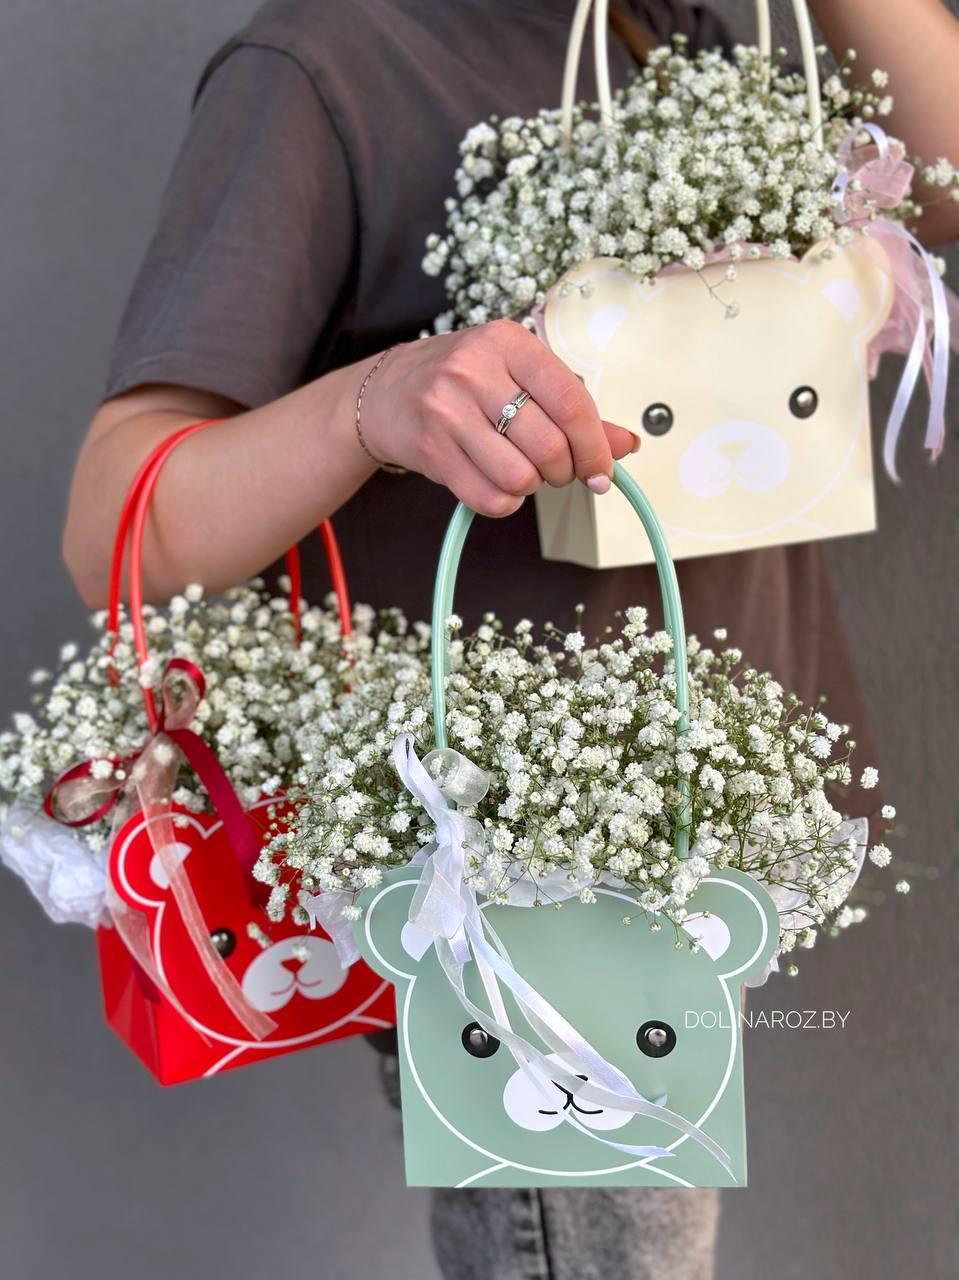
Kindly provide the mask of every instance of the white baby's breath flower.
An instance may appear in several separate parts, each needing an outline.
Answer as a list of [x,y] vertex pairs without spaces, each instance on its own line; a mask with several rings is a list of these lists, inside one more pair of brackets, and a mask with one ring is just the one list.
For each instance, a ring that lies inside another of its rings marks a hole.
[[888,865],[891,860],[891,853],[887,846],[881,843],[869,848],[868,855],[871,861],[878,867],[884,867]]

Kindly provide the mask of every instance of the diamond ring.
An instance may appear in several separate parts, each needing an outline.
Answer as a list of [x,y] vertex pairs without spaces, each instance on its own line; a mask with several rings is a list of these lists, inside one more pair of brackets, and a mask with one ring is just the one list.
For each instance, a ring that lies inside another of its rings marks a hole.
[[519,410],[530,398],[530,393],[526,391],[520,391],[508,402],[502,408],[499,418],[495,425],[497,432],[506,436],[513,419]]

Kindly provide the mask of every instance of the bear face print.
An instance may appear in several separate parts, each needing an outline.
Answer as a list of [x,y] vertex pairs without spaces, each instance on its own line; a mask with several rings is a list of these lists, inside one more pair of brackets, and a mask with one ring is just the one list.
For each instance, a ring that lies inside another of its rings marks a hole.
[[[548,297],[543,322],[550,347],[584,380],[605,418],[628,427],[642,439],[640,454],[626,462],[653,502],[677,556],[847,532],[850,518],[873,522],[867,347],[885,321],[893,299],[888,266],[883,249],[863,237],[828,257],[818,245],[801,262],[763,259],[738,263],[736,281],[725,282],[726,264],[713,264],[700,273],[667,269],[651,286],[640,283],[615,259],[597,259],[575,268]],[[726,317],[725,304],[736,304],[735,318]]]
[[[702,1145],[664,1122],[598,1103],[568,1087],[569,1079],[539,1084],[465,1010],[441,968],[428,937],[406,922],[418,875],[410,870],[389,873],[383,887],[367,895],[365,917],[356,927],[358,946],[370,965],[397,983],[407,1175],[411,1185],[740,1185],[746,1182],[739,1018],[739,985],[764,967],[778,944],[778,915],[768,895],[753,879],[733,870],[715,874],[702,884],[690,906],[689,934],[702,940],[698,952],[676,948],[676,933],[668,926],[654,933],[628,893],[602,888],[592,906],[569,900],[560,909],[487,906],[484,913],[519,974],[650,1101],[678,1114],[722,1146],[732,1161],[731,1176]],[[467,994],[479,1007],[490,1008],[472,963],[464,972]],[[611,1144],[670,1148],[672,1157],[641,1159]],[[507,995],[512,1027],[546,1053]],[[563,1054],[552,1052],[548,1061],[563,1064]]]
[[[151,958],[176,1002],[180,1014],[210,1046],[210,1073],[246,1054],[264,1056],[323,1039],[392,1026],[392,998],[388,984],[359,962],[344,970],[333,945],[321,930],[308,931],[288,919],[272,923],[264,912],[264,888],[239,866],[217,817],[174,809],[181,819],[174,828],[177,857],[182,860],[209,937],[249,1004],[272,1021],[275,1027],[265,1039],[255,1040],[219,995],[189,937],[142,814],[134,815],[116,836],[110,852],[109,873],[112,886],[125,905],[143,914],[148,923]],[[250,812],[265,825],[266,813],[278,810],[277,801],[264,800]],[[267,946],[250,935],[251,923],[267,938]]]

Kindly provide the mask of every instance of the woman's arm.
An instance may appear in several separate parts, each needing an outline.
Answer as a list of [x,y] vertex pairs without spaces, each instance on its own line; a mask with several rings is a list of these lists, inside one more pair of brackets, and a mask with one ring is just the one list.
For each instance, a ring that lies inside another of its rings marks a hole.
[[[259,571],[344,503],[376,470],[355,433],[355,406],[360,383],[377,358],[373,357],[334,371],[261,408],[246,412],[234,402],[187,388],[163,385],[142,387],[106,402],[95,415],[76,465],[64,534],[63,555],[82,597],[91,608],[104,604],[113,527],[125,492],[137,467],[157,442],[191,421],[222,416],[227,420],[195,435],[171,456],[158,483],[147,532],[144,561],[147,595],[161,601],[195,580],[214,593]],[[638,447],[634,435],[602,420],[578,378],[529,331],[507,320],[461,332],[402,344],[392,351],[367,388],[362,407],[362,432],[374,456],[424,474],[485,515],[508,516],[542,483],[565,485],[577,477],[597,492],[608,490],[613,460]],[[515,417],[507,438],[492,427],[503,404],[521,388],[533,396]]]
[[[905,142],[908,152],[931,164],[943,156],[959,167],[959,96],[956,92],[956,80],[959,73],[959,20],[938,0],[811,0],[810,6],[825,38],[839,61],[850,47],[857,51],[856,71],[866,78],[876,68],[889,72],[889,88],[895,107],[889,121],[890,131]],[[942,190],[925,186],[916,191],[920,201],[942,201],[926,210],[916,230],[926,244],[935,245],[959,238],[959,204],[942,200]]]

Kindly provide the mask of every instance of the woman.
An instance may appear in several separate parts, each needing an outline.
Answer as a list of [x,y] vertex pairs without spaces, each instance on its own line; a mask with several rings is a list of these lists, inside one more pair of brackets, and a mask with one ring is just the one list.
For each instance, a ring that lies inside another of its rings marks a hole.
[[[613,462],[639,445],[630,432],[602,420],[578,380],[519,325],[501,321],[463,333],[410,342],[444,306],[442,286],[420,272],[424,238],[442,227],[459,140],[469,126],[493,113],[528,115],[557,100],[572,0],[313,0],[272,0],[214,59],[203,77],[193,121],[165,198],[159,226],[126,311],[106,389],[77,464],[64,537],[64,555],[84,599],[93,607],[104,601],[112,521],[132,472],[156,441],[197,418],[226,418],[177,450],[159,484],[145,557],[150,594],[163,599],[192,579],[215,591],[258,571],[334,511],[355,598],[427,616],[434,559],[455,495],[485,515],[514,519],[480,521],[463,560],[461,613],[495,607],[507,620],[525,614],[569,626],[574,603],[586,601],[588,629],[598,632],[618,607],[656,598],[649,570],[596,571],[541,563],[530,495],[540,484],[586,483],[597,494],[607,491]],[[713,1192],[663,1193],[597,1191],[437,1193],[434,1212],[436,1250],[445,1276],[460,1279],[663,1277],[704,1280],[711,1276],[717,1200]],[[819,546],[807,545],[682,563],[680,573],[690,627],[704,634],[721,624],[752,658],[805,698],[827,691],[835,718],[857,719],[851,675],[832,608]],[[949,88],[959,49],[959,28],[936,0],[823,0],[813,6],[833,47],[858,46],[862,65],[886,67],[904,104],[892,124],[911,149],[933,157],[948,153],[959,127]],[[622,83],[650,45],[683,30],[694,48],[727,42],[709,11],[652,0],[621,0],[610,48],[614,82]],[[505,438],[492,429],[503,405],[521,389],[531,394]],[[957,234],[955,205],[924,228],[937,239]],[[410,475],[388,474],[378,463],[405,467]],[[910,40],[900,38],[906,9]],[[580,91],[595,95],[589,74]]]

